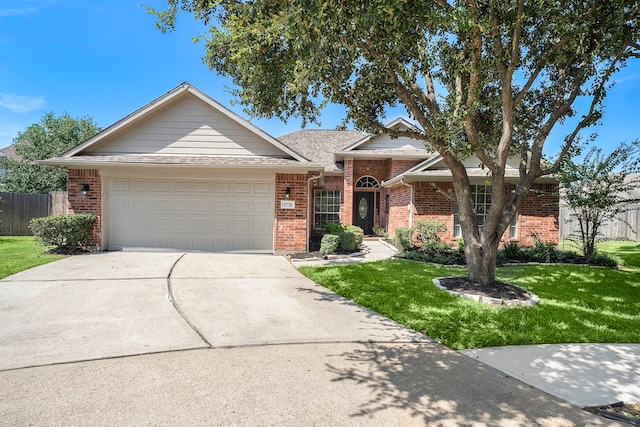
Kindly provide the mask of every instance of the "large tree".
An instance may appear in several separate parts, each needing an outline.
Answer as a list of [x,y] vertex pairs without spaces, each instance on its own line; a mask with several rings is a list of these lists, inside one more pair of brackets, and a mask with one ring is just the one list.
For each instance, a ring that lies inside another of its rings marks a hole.
[[[210,32],[200,37],[206,41],[205,62],[218,73],[231,77],[239,89],[236,94],[252,115],[260,117],[302,117],[303,123],[316,121],[325,102],[346,106],[346,120],[362,130],[418,139],[439,152],[452,172],[471,281],[485,284],[494,281],[497,250],[501,237],[537,178],[557,172],[563,157],[574,150],[582,130],[600,120],[601,104],[610,83],[610,77],[639,52],[639,3],[635,0],[492,1],[488,0],[447,1],[357,0],[312,1],[288,0],[168,0],[168,9],[161,11],[148,10],[158,16],[157,26],[163,31],[173,30],[181,9],[210,25]],[[469,179],[462,160],[476,155],[490,174],[492,189],[492,204],[481,231],[478,227]],[[582,97],[588,106],[574,118],[558,157],[550,162],[543,161],[543,147],[552,128],[577,114],[573,104]],[[386,110],[400,105],[420,125],[418,130],[396,131],[382,125]],[[512,194],[504,194],[506,158],[513,155],[521,157],[519,182]]]
[[66,113],[56,117],[51,111],[42,117],[39,123],[32,124],[14,138],[16,154],[20,156],[20,160],[10,159],[0,159],[0,167],[6,168],[6,174],[3,180],[3,191],[15,192],[36,193],[43,194],[52,191],[66,191],[66,171],[48,166],[38,164],[37,161],[55,157],[65,152],[98,133],[102,129],[89,117],[75,118]]

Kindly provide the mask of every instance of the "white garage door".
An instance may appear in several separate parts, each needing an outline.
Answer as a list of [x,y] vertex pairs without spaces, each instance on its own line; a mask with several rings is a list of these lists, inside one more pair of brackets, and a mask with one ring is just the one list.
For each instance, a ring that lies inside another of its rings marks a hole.
[[165,248],[212,251],[238,251],[273,252],[274,198],[274,180],[177,180],[126,178],[111,178],[108,183],[108,249],[113,250],[132,248]]

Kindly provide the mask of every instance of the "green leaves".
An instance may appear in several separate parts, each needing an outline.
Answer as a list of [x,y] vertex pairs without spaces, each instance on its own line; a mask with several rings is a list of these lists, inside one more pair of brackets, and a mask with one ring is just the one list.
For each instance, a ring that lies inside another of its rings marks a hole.
[[0,159],[0,166],[8,170],[3,183],[7,192],[46,193],[52,191],[66,190],[66,172],[49,166],[38,165],[37,161],[55,157],[71,149],[100,131],[99,127],[92,118],[86,117],[78,119],[72,117],[66,113],[56,116],[51,112],[44,115],[40,122],[32,125],[23,131],[14,139],[17,154],[23,158],[19,161],[15,160]]

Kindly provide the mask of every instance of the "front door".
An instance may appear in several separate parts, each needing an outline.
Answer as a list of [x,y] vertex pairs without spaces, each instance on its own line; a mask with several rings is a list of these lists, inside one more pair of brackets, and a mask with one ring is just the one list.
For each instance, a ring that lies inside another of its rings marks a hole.
[[370,235],[374,232],[372,230],[374,218],[374,192],[354,192],[353,217],[353,224],[363,229],[365,235]]

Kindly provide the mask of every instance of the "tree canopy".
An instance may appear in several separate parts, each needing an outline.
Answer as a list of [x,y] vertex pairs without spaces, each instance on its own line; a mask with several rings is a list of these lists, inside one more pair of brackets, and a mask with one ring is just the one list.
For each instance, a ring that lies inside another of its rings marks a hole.
[[[611,0],[515,1],[484,0],[416,2],[401,0],[352,1],[250,0],[168,0],[168,8],[162,11],[148,10],[158,17],[157,26],[163,31],[172,31],[182,9],[211,26],[208,33],[200,37],[206,44],[204,60],[212,70],[231,78],[239,88],[235,94],[252,115],[260,117],[302,118],[303,123],[316,122],[324,105],[335,102],[346,107],[346,120],[362,130],[416,138],[438,152],[452,172],[471,280],[482,282],[493,281],[497,245],[536,178],[557,172],[564,156],[574,153],[582,130],[598,122],[602,113],[602,103],[614,73],[640,54],[640,6],[636,0]],[[468,178],[462,160],[475,155],[488,171],[492,185],[492,205],[481,230],[478,226]],[[543,147],[552,128],[577,115],[556,160],[543,162]],[[384,127],[383,120],[389,107],[402,106],[419,127],[404,131]],[[505,195],[505,169],[508,156],[520,156],[519,182],[510,196]],[[574,104],[579,97],[587,101],[586,111],[577,111]]]
[[37,164],[37,161],[55,157],[67,151],[93,136],[101,130],[91,117],[75,118],[66,113],[56,116],[50,111],[44,115],[39,123],[32,124],[14,138],[16,154],[20,156],[22,160],[0,159],[0,166],[6,169],[6,174],[3,180],[3,191],[15,192],[36,193],[44,194],[53,191],[66,191],[66,172],[58,168]]

